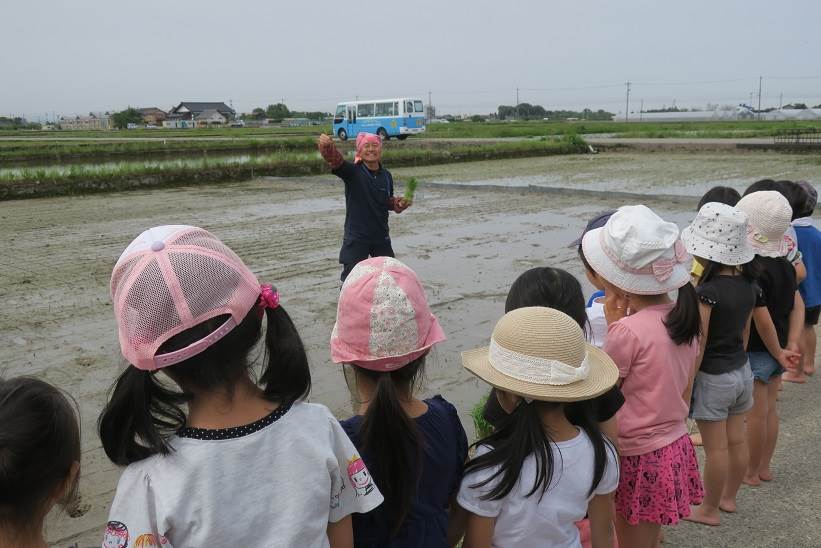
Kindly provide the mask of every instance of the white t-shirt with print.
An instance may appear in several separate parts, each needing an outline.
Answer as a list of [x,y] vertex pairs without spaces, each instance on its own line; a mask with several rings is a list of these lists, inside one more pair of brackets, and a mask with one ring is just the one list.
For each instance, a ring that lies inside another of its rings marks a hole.
[[282,408],[251,425],[223,430],[184,429],[171,439],[172,453],[166,456],[156,455],[128,466],[120,478],[103,541],[103,548],[117,548],[138,546],[162,548],[257,547],[328,547],[327,525],[355,512],[369,512],[383,501],[356,449],[336,419],[324,405],[297,402],[288,408]]
[[[463,479],[457,500],[463,508],[479,516],[496,518],[492,546],[501,548],[549,546],[556,548],[580,547],[579,532],[574,523],[585,517],[591,496],[612,493],[618,487],[619,471],[614,449],[610,445],[606,452],[607,462],[602,479],[592,495],[588,496],[594,473],[594,455],[592,442],[583,430],[578,435],[571,440],[556,443],[552,445],[554,461],[553,476],[549,487],[540,501],[538,491],[529,497],[525,495],[532,489],[536,475],[536,459],[532,454],[525,461],[517,484],[507,496],[499,500],[481,500],[481,496],[491,491],[498,481],[493,481],[483,487],[475,488],[469,487],[490,477],[498,468],[489,468],[467,474]],[[491,450],[486,445],[477,449],[477,454],[483,454]]]

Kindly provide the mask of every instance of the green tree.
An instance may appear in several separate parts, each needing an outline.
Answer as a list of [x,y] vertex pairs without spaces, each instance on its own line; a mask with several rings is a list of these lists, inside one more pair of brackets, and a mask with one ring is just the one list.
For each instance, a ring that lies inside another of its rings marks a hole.
[[128,124],[143,124],[143,119],[142,115],[137,109],[130,107],[122,111],[114,113],[111,117],[113,125],[119,129],[124,129],[128,127]]
[[281,121],[282,119],[290,117],[290,112],[288,108],[285,104],[281,103],[269,105],[266,109],[266,116],[272,119]]
[[258,108],[254,108],[249,117],[252,119],[259,120],[264,119],[266,116],[266,112],[264,109],[257,107]]

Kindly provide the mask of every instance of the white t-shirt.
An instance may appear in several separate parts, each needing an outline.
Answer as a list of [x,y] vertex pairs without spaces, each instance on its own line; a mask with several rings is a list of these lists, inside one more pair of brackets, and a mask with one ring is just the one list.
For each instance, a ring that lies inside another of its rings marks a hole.
[[[590,328],[590,333],[589,342],[600,349],[606,341],[607,335],[608,325],[605,318],[603,302],[598,302],[598,299],[594,299],[589,307],[585,308]],[[599,298],[603,300],[604,297]]]
[[[499,500],[482,500],[480,496],[491,491],[497,482],[493,482],[480,488],[468,487],[493,475],[497,468],[489,468],[470,473],[463,478],[457,500],[463,508],[479,516],[496,518],[492,547],[502,548],[519,547],[523,548],[548,546],[558,548],[571,548],[581,546],[575,522],[584,518],[592,495],[588,496],[594,473],[594,455],[592,443],[583,430],[574,439],[552,445],[554,460],[553,476],[549,487],[540,501],[538,491],[529,497],[524,496],[532,489],[536,475],[536,459],[532,454],[525,461],[517,484],[507,496]],[[607,464],[601,480],[593,494],[601,495],[613,492],[618,487],[619,471],[614,448],[607,449]],[[487,453],[490,449],[484,445],[477,450],[478,454]]]
[[357,451],[336,419],[324,405],[296,402],[290,408],[284,407],[251,425],[221,430],[183,429],[171,439],[172,453],[167,456],[156,455],[128,466],[120,478],[103,541],[103,548],[143,547],[170,548],[251,547],[328,547],[327,525],[355,512],[367,512],[380,505],[384,498],[374,484]]

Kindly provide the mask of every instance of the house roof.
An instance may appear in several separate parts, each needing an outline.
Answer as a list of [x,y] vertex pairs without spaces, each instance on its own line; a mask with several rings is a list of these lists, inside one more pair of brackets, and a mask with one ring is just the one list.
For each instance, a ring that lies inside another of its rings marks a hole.
[[195,119],[207,119],[213,117],[214,115],[218,115],[221,117],[226,118],[216,109],[208,109],[195,116]]
[[236,112],[223,102],[182,102],[172,110],[176,112],[183,106],[192,112],[198,113],[211,109],[221,112],[233,113]]
[[156,107],[148,107],[144,108],[141,108],[137,110],[143,115],[158,113],[160,113],[160,112],[165,114],[165,111]]

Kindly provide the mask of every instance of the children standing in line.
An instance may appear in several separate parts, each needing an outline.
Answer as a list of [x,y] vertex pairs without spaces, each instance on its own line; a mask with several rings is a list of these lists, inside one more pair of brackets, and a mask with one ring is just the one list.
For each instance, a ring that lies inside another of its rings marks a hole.
[[[703,492],[696,456],[686,428],[689,401],[685,401],[684,396],[698,351],[700,323],[696,293],[689,281],[690,258],[679,238],[679,231],[674,223],[665,222],[647,207],[641,205],[623,207],[612,215],[604,227],[587,232],[582,241],[584,254],[591,267],[605,282],[607,298],[605,310],[609,324],[608,338],[604,348],[618,366],[625,403],[618,415],[621,477],[616,495],[616,526],[620,547],[648,548],[658,545],[661,525],[673,525],[690,513],[690,505],[701,502]],[[677,303],[671,302],[668,293],[678,289]]]
[[792,224],[795,230],[798,241],[798,245],[807,273],[806,278],[800,283],[799,288],[805,307],[805,325],[801,336],[803,373],[812,376],[815,372],[816,335],[815,328],[818,322],[821,311],[821,232],[816,228],[812,217],[817,201],[817,192],[813,186],[806,181],[799,181],[798,185],[804,192],[803,201],[800,206],[796,205]]
[[416,382],[422,375],[426,358],[432,346],[444,340],[445,336],[436,318],[430,311],[422,285],[413,271],[397,260],[385,256],[363,260],[353,268],[340,293],[336,322],[331,339],[331,357],[335,363],[352,364],[361,408],[357,414],[341,424],[361,453],[386,501],[382,506],[353,518],[354,542],[357,548],[448,547],[462,535],[459,523],[449,523],[448,511],[457,492],[467,454],[467,438],[454,406],[439,395],[422,401],[413,395]]
[[747,433],[750,459],[744,482],[750,485],[759,485],[762,480],[769,481],[773,478],[770,464],[777,442],[779,423],[777,400],[780,377],[784,370],[793,367],[800,358],[799,339],[804,323],[804,307],[798,288],[794,266],[786,258],[788,243],[784,236],[789,227],[792,211],[786,198],[777,191],[758,191],[744,196],[737,204],[737,208],[746,213],[748,218],[748,241],[758,256],[761,272],[757,280],[760,291],[760,299],[755,310],[747,349],[754,378],[754,404],[747,416]]
[[53,386],[35,378],[19,377],[6,380],[0,379],[0,547],[32,548],[48,546],[42,532],[46,516],[56,503],[65,508],[74,501],[78,482],[81,452],[79,427],[77,415],[65,395]]
[[488,347],[462,353],[464,366],[484,381],[496,387],[499,401],[510,416],[497,431],[477,443],[477,456],[468,462],[458,497],[459,505],[469,512],[464,543],[465,548],[496,546],[579,546],[579,532],[574,523],[589,513],[594,545],[609,546],[611,542],[611,494],[618,484],[618,469],[615,449],[599,430],[591,409],[578,415],[582,424],[574,425],[567,419],[565,406],[573,402],[580,406],[610,389],[617,380],[618,373],[611,359],[596,347],[585,343],[583,332],[574,319],[557,310],[541,307],[525,307],[508,312],[496,325]]
[[756,255],[747,242],[747,216],[738,209],[721,203],[707,203],[700,210],[692,224],[683,231],[681,237],[687,250],[703,268],[697,287],[702,334],[701,357],[696,363],[697,372],[694,379],[692,413],[698,424],[706,456],[703,475],[705,494],[702,504],[693,508],[688,520],[709,525],[720,525],[720,511],[736,512],[736,496],[746,470],[748,458],[743,416],[753,406],[753,378],[746,351],[752,314],[757,298],[755,286],[756,271],[752,262]]
[[[383,502],[354,446],[327,407],[303,402],[311,383],[307,357],[297,330],[279,301],[279,293],[271,285],[261,285],[237,255],[215,237],[201,228],[178,225],[157,227],[144,232],[122,253],[112,273],[111,290],[122,353],[130,365],[118,378],[109,401],[99,419],[99,432],[105,452],[114,463],[125,466],[110,512],[104,542],[106,546],[150,535],[164,547],[242,546],[246,547],[351,546],[352,537],[350,513],[369,511]],[[266,360],[258,384],[251,378],[251,353],[262,334],[263,317],[266,321],[265,339]],[[176,391],[159,379],[158,370],[182,389]]]

